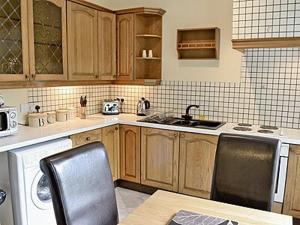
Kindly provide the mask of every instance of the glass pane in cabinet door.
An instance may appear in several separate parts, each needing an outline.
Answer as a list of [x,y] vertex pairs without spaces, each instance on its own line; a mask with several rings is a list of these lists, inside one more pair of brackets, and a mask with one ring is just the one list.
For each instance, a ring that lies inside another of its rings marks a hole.
[[22,45],[21,22],[21,0],[0,0],[0,74],[23,74],[22,49]]
[[35,66],[36,74],[63,74],[63,67],[62,44],[62,21],[61,8],[52,3],[48,1],[42,0],[33,0],[34,36],[35,60]]

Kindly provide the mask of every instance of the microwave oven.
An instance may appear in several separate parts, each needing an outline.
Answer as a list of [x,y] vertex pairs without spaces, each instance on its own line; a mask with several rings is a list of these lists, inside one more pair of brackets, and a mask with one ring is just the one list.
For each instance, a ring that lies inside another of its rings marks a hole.
[[17,115],[17,111],[15,107],[3,106],[1,107],[0,108],[0,137],[8,136],[9,135],[16,133],[18,129]]

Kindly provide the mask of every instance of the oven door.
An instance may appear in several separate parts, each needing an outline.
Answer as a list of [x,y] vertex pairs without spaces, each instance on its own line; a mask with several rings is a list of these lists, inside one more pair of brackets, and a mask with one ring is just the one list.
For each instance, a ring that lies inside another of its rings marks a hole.
[[284,199],[285,189],[287,173],[288,165],[289,146],[288,144],[282,144],[280,152],[280,157],[279,161],[278,170],[277,184],[275,192],[274,201],[279,203],[283,203]]
[[4,112],[0,112],[0,132],[5,131],[7,131],[9,128],[8,113]]

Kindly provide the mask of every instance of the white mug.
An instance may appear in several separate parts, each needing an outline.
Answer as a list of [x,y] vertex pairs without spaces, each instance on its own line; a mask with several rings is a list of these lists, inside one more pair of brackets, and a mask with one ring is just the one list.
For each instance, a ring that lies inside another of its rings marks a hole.
[[142,55],[143,58],[147,58],[147,51],[145,50],[143,50]]
[[148,55],[149,58],[153,58],[153,51],[151,50],[149,50]]

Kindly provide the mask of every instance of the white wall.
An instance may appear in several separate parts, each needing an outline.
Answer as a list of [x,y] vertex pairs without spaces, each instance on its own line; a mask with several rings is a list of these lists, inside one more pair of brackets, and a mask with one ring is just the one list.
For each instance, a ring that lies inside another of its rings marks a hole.
[[[241,53],[232,49],[231,41],[232,37],[232,0],[146,0],[89,0],[105,7],[112,9],[120,9],[143,6],[148,7],[156,7],[165,9],[167,12],[164,17],[163,32],[163,80],[209,81],[232,82],[239,81],[241,66]],[[177,29],[184,28],[201,28],[203,27],[219,27],[221,30],[221,45],[220,60],[216,61],[212,60],[207,61],[203,60],[187,61],[177,59],[176,41],[177,33]]]
[[0,90],[0,95],[4,96],[5,104],[11,106],[16,106],[18,111],[18,119],[19,123],[25,124],[26,120],[26,114],[25,112],[21,113],[20,109],[20,105],[23,104],[27,104],[28,102],[28,89],[10,89],[6,90]]

